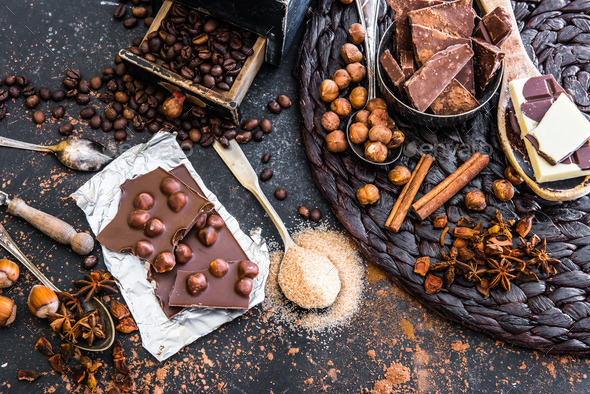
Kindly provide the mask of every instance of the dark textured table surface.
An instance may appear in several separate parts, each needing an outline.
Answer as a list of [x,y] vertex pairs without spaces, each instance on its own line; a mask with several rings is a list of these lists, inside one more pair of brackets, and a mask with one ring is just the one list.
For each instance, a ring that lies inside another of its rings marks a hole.
[[[140,334],[118,335],[126,350],[138,389],[148,388],[149,392],[316,392],[322,390],[335,393],[358,392],[383,387],[387,368],[407,371],[409,381],[392,388],[401,391],[478,392],[482,391],[523,392],[589,391],[587,359],[547,356],[541,352],[520,349],[449,323],[434,316],[392,285],[375,269],[369,268],[362,307],[348,326],[329,333],[312,334],[290,328],[272,317],[260,306],[214,333],[195,342],[165,362],[159,363],[141,347]],[[35,87],[59,88],[65,67],[79,68],[86,79],[98,75],[104,66],[111,65],[114,54],[146,31],[142,25],[130,31],[111,18],[116,2],[81,0],[24,2],[9,0],[0,5],[0,77],[10,73],[27,75]],[[277,186],[288,189],[288,199],[274,204],[288,227],[294,230],[302,224],[296,213],[298,206],[319,207],[324,214],[323,222],[340,229],[313,183],[300,142],[298,113],[295,106],[279,115],[268,114],[266,102],[280,94],[287,94],[296,102],[297,83],[291,76],[297,51],[292,51],[280,69],[264,66],[246,97],[243,109],[247,117],[270,117],[275,129],[263,142],[244,145],[244,150],[257,172],[265,167],[259,162],[263,153],[271,153],[275,177],[261,186],[270,197]],[[53,373],[45,357],[32,348],[42,334],[58,345],[58,338],[52,335],[47,322],[31,317],[25,300],[36,280],[23,269],[17,285],[1,293],[15,300],[18,306],[16,323],[0,330],[0,392],[84,392],[83,388]],[[84,216],[68,196],[92,176],[66,170],[50,155],[0,148],[0,189],[22,198],[36,207],[67,220],[80,230],[89,230]],[[252,196],[240,186],[213,150],[197,148],[189,158],[204,180],[246,231],[259,226],[270,241],[280,242],[271,222]],[[80,279],[84,272],[80,267],[81,258],[64,246],[55,244],[20,219],[11,217],[1,207],[0,220],[30,259],[61,288],[70,289],[72,279]],[[9,100],[7,117],[0,122],[0,135],[34,143],[53,144],[61,138],[56,128],[63,122],[51,120],[41,126],[31,123],[32,111],[26,110],[21,99]],[[99,393],[111,388],[112,363],[109,351],[98,356],[104,365],[99,372]],[[92,138],[115,147],[112,135],[92,130],[82,122],[75,135]],[[18,369],[33,369],[47,374],[34,383],[19,382],[15,377]],[[148,133],[132,134],[126,143],[130,145],[146,141]],[[68,116],[76,119],[81,106],[67,101]],[[38,108],[49,114],[55,103],[43,101]],[[91,104],[104,109],[104,104],[94,99]],[[3,250],[0,257],[9,257]]]

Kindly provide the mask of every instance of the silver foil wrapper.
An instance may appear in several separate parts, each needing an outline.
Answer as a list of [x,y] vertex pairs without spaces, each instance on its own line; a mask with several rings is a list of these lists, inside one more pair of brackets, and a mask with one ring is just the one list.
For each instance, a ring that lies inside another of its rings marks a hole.
[[[254,288],[251,294],[249,307],[251,308],[264,300],[264,285],[268,276],[270,263],[268,249],[260,235],[260,230],[253,231],[251,239],[240,228],[236,219],[228,213],[216,197],[205,185],[176,141],[175,135],[165,132],[161,132],[154,135],[147,143],[138,145],[128,150],[71,195],[85,214],[93,232],[97,235],[116,215],[122,193],[120,186],[127,179],[133,179],[160,167],[166,170],[170,170],[182,164],[186,166],[207,197],[213,204],[251,261],[257,262],[260,273],[254,281]],[[103,256],[108,269],[117,280],[122,294],[139,328],[143,346],[159,361],[165,360],[176,353],[185,346],[245,313],[245,310],[238,310],[203,308],[188,308],[170,319],[166,317],[154,292],[154,284],[147,280],[149,264],[133,255],[117,253],[103,247]]]

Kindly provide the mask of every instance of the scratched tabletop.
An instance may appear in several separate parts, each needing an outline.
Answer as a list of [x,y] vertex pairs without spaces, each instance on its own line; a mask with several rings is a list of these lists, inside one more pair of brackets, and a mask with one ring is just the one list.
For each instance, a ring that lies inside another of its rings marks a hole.
[[[203,392],[257,393],[310,392],[354,393],[371,391],[382,392],[539,392],[590,391],[587,358],[547,356],[541,352],[518,348],[437,318],[388,281],[379,270],[368,266],[362,306],[347,326],[322,333],[309,333],[280,322],[260,305],[215,332],[193,343],[165,362],[159,363],[141,346],[140,334],[116,334],[124,347],[138,390],[145,389],[150,393]],[[26,75],[35,87],[60,88],[65,68],[78,68],[86,80],[98,75],[105,66],[112,65],[114,55],[148,30],[141,22],[130,31],[112,17],[116,2],[93,0],[28,1],[4,0],[0,5],[0,78],[8,74]],[[272,202],[290,230],[294,231],[307,224],[296,215],[298,206],[319,207],[324,215],[320,223],[342,230],[313,183],[300,138],[298,109],[294,106],[278,115],[268,113],[266,103],[280,94],[288,94],[296,104],[298,86],[291,74],[296,65],[297,48],[293,48],[280,67],[263,66],[243,102],[244,117],[270,118],[275,130],[259,143],[251,142],[242,147],[257,172],[270,165],[275,175],[261,186],[269,197],[278,186],[287,189],[287,200]],[[27,296],[36,279],[21,267],[21,277],[15,286],[1,292],[15,301],[19,310],[14,324],[0,330],[0,393],[44,392],[49,393],[85,392],[85,388],[53,372],[45,356],[34,350],[34,343],[43,335],[56,346],[61,342],[51,331],[47,321],[34,318],[27,308]],[[51,155],[0,148],[0,190],[22,198],[32,205],[68,221],[79,230],[89,231],[87,220],[68,196],[92,176],[64,169]],[[203,179],[246,231],[260,226],[269,243],[280,249],[280,239],[270,220],[251,194],[239,185],[212,148],[196,148],[189,158]],[[82,259],[65,246],[54,243],[21,219],[11,217],[0,207],[0,220],[27,256],[60,288],[71,290],[71,281],[81,279],[85,272],[80,265]],[[57,121],[49,115],[56,103],[43,101],[36,109],[44,111],[49,120],[39,127],[31,121],[32,111],[25,108],[23,98],[8,101],[8,114],[0,123],[0,135],[34,143],[53,144],[62,139],[56,128],[65,121]],[[148,140],[148,132],[130,134],[123,148],[113,140],[112,135],[80,124],[75,135],[87,137],[119,150]],[[110,353],[90,354],[104,364],[97,375],[99,394],[111,388],[113,369]],[[32,369],[45,374],[33,383],[17,381],[18,369]],[[66,100],[66,118],[77,119],[81,106]],[[273,154],[269,165],[263,165],[260,160],[264,153]],[[98,245],[93,253],[101,259],[97,268],[105,268]],[[90,103],[102,111],[104,104],[95,98]],[[0,258],[10,257],[3,250]],[[120,299],[119,295],[104,299]]]

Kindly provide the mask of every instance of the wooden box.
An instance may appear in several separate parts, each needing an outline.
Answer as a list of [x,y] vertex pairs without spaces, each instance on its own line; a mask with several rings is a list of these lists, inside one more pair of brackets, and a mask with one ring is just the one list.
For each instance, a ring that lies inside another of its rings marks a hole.
[[[312,0],[176,0],[181,3],[241,27],[267,38],[268,46],[266,53],[266,62],[278,66],[286,53],[295,40],[299,29],[303,22]],[[152,0],[153,7],[158,7],[161,0]]]
[[[206,109],[208,114],[226,118],[239,125],[240,115],[239,107],[260,67],[264,61],[265,52],[267,41],[266,37],[258,36],[253,48],[253,54],[248,57],[229,91],[224,91],[217,88],[209,88],[186,79],[179,74],[160,66],[163,62],[159,60],[154,63],[123,48],[119,54],[129,71],[145,80],[162,87],[171,92],[179,90],[185,94],[189,103]],[[151,33],[158,30],[162,21],[166,16],[175,2],[166,0],[162,5],[144,39]]]

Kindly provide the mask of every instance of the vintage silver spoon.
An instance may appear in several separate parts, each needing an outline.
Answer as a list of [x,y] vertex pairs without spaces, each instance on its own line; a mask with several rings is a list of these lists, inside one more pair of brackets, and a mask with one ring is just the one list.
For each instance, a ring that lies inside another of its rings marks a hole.
[[102,145],[94,141],[86,139],[82,139],[68,138],[55,145],[51,146],[36,145],[11,139],[4,137],[0,137],[0,146],[9,147],[20,149],[43,152],[52,153],[57,157],[60,162],[69,168],[80,171],[100,171],[109,163],[113,160],[115,154]]
[[[82,305],[85,313],[96,309],[103,324],[103,331],[105,335],[104,339],[95,341],[92,346],[86,346],[79,344],[73,344],[78,348],[89,351],[102,351],[106,350],[113,344],[115,337],[115,329],[113,321],[109,312],[103,303],[96,298],[93,298]],[[45,286],[56,292],[61,292],[48,278],[44,276],[30,260],[23,253],[12,239],[4,227],[0,223],[0,246],[3,247],[17,259]]]

